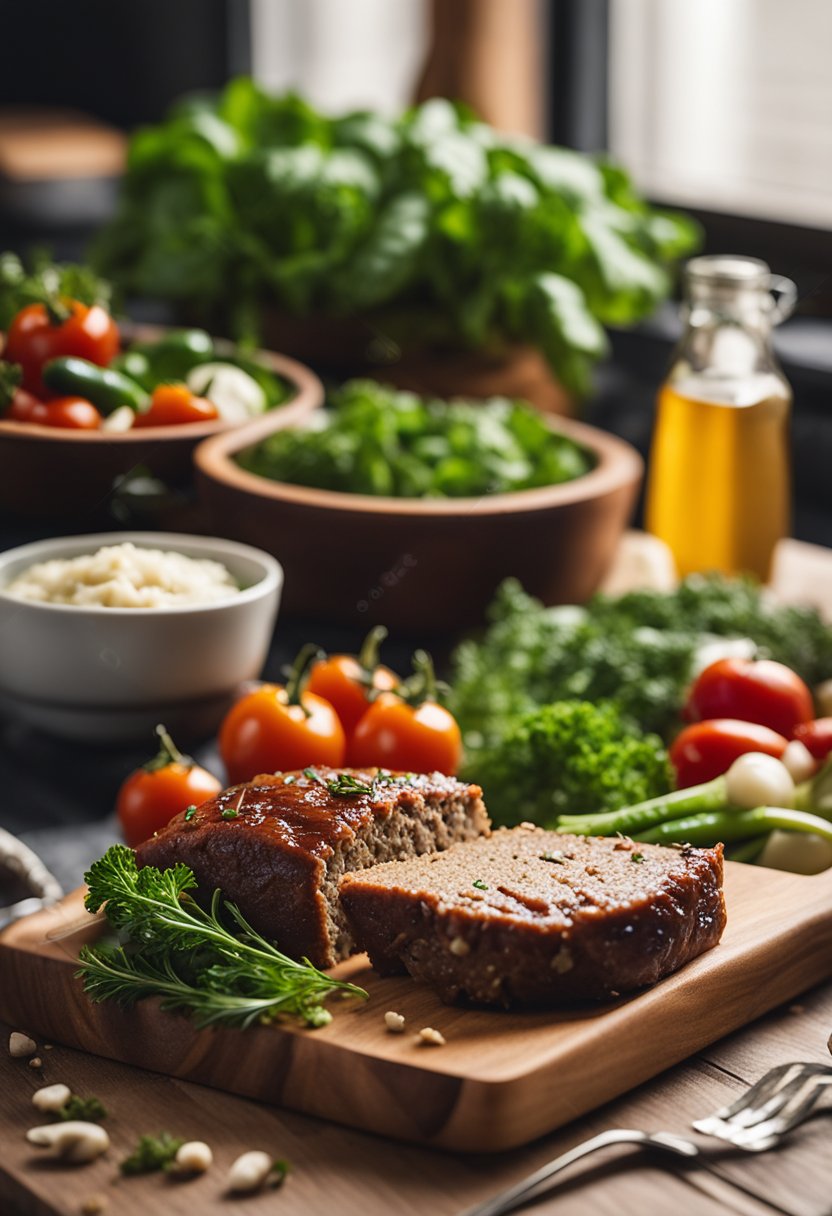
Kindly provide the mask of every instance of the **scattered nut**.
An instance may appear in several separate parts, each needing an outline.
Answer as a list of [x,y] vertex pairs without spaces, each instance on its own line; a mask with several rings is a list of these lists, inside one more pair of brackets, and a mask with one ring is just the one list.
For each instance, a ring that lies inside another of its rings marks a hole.
[[464,957],[470,953],[470,946],[463,938],[458,936],[453,938],[450,942],[449,948],[451,953],[459,957]]
[[392,1033],[403,1033],[405,1029],[405,1017],[399,1013],[392,1011],[387,1011],[384,1015],[384,1020],[387,1030]]
[[33,1055],[37,1049],[36,1043],[27,1035],[20,1032],[11,1032],[9,1040],[9,1054],[14,1058],[24,1058]]
[[420,1030],[417,1036],[417,1040],[419,1043],[431,1046],[438,1046],[445,1045],[446,1041],[442,1034],[434,1028],[427,1027]]
[[98,1216],[107,1208],[109,1201],[105,1195],[99,1193],[95,1193],[88,1196],[82,1201],[79,1210],[81,1216]]
[[213,1163],[213,1152],[207,1143],[200,1141],[189,1141],[180,1146],[174,1159],[174,1168],[178,1173],[189,1174],[205,1173]]
[[64,1084],[55,1084],[38,1089],[32,1096],[32,1102],[37,1109],[42,1112],[58,1112],[63,1108],[72,1096],[69,1087]]
[[43,1063],[40,1056],[34,1056],[28,1060],[28,1065],[30,1068],[37,1069],[42,1068]]
[[49,1156],[72,1162],[81,1163],[92,1161],[106,1151],[110,1145],[110,1140],[106,1131],[97,1124],[79,1121],[69,1121],[63,1123],[51,1124],[30,1129],[26,1134],[26,1139],[32,1144],[49,1149]]
[[244,1153],[236,1159],[230,1168],[228,1176],[228,1188],[233,1193],[250,1193],[260,1189],[265,1182],[272,1169],[273,1162],[269,1154],[262,1151],[255,1150]]

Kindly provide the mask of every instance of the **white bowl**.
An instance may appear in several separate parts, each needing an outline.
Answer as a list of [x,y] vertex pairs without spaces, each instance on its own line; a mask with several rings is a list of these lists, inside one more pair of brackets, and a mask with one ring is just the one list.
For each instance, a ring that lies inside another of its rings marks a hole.
[[[124,532],[76,536],[35,542],[0,554],[0,709],[53,734],[94,743],[141,739],[160,721],[184,737],[208,734],[215,728],[241,682],[258,677],[268,652],[283,583],[283,570],[271,556],[255,548],[223,539],[166,533]],[[13,597],[4,590],[15,577],[36,562],[95,553],[101,546],[128,543],[221,562],[244,590],[209,604],[145,608],[121,608],[38,603]]]

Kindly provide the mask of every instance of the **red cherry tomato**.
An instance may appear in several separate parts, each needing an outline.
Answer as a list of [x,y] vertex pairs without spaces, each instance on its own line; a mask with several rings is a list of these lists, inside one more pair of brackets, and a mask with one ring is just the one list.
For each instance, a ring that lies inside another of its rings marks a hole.
[[685,718],[691,722],[719,718],[732,718],[759,724],[790,738],[799,724],[810,721],[813,717],[813,702],[810,690],[799,676],[783,664],[768,660],[723,659],[707,667],[699,676],[690,690],[684,712]]
[[149,410],[136,415],[133,425],[139,427],[177,425],[216,419],[219,415],[216,407],[212,402],[194,395],[185,384],[164,383],[157,386],[152,395]]
[[333,707],[324,699],[304,690],[305,678],[310,664],[318,652],[316,647],[307,646],[299,653],[286,687],[265,684],[240,698],[226,715],[219,732],[219,747],[231,784],[248,781],[258,774],[300,769],[319,764],[335,767],[344,765],[346,744],[343,728]]
[[48,395],[41,376],[42,367],[53,359],[64,356],[75,356],[86,359],[101,366],[107,366],[119,351],[119,335],[116,323],[106,310],[99,305],[87,306],[75,300],[60,301],[61,308],[69,314],[62,322],[53,320],[44,304],[37,303],[26,306],[16,316],[12,322],[7,335],[4,358],[11,363],[21,364],[23,388],[43,396]]
[[433,701],[426,701],[414,708],[393,694],[383,693],[370,707],[358,723],[348,749],[348,759],[351,766],[361,768],[377,766],[395,771],[431,772],[437,771],[450,775],[456,774],[461,760],[462,746],[460,730],[454,718],[445,708]]
[[780,758],[787,745],[786,738],[765,726],[736,719],[718,719],[696,723],[683,729],[671,746],[669,756],[676,772],[677,788],[687,788],[710,780],[725,773],[739,756],[751,752],[761,752]]
[[806,723],[801,723],[795,728],[794,737],[805,745],[815,759],[823,761],[832,753],[832,717],[825,717]]
[[322,697],[334,707],[349,739],[358,723],[371,704],[368,695],[371,691],[391,691],[399,684],[398,677],[388,668],[378,664],[378,646],[388,633],[381,625],[369,633],[358,656],[343,654],[331,655],[313,664],[306,691]]
[[11,405],[5,415],[9,419],[51,427],[88,430],[100,429],[101,415],[94,405],[86,399],[72,396],[41,402],[24,390],[17,390]]
[[163,728],[157,728],[161,745],[160,753],[146,765],[130,774],[123,783],[117,795],[116,811],[126,843],[134,848],[165,826],[171,819],[191,805],[199,805],[223,789],[217,778],[179,753]]

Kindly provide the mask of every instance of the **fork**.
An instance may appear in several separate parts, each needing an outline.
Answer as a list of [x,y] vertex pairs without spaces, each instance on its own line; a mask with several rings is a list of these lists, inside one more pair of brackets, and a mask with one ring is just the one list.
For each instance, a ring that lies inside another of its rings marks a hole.
[[693,1123],[693,1128],[702,1134],[719,1138],[747,1151],[762,1152],[774,1146],[783,1134],[807,1117],[826,1087],[832,1084],[832,1065],[806,1063],[788,1063],[769,1070],[761,1079],[734,1102]]
[[[808,1063],[792,1063],[773,1068],[733,1103],[694,1123],[694,1128],[701,1133],[719,1138],[745,1151],[762,1152],[775,1146],[783,1135],[807,1117],[826,1085],[832,1084],[832,1066]],[[608,1146],[623,1143],[635,1145],[642,1149],[655,1149],[693,1160],[701,1158],[702,1150],[693,1142],[670,1133],[650,1133],[633,1129],[611,1129],[573,1147],[512,1187],[460,1214],[460,1216],[505,1216],[523,1204],[544,1183],[583,1157]]]

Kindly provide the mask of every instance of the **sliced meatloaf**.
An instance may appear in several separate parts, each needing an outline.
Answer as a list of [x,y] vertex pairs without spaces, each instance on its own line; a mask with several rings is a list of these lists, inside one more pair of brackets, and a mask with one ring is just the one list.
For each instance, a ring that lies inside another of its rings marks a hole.
[[722,885],[722,845],[712,849],[676,849],[613,838],[569,836],[524,825],[432,855],[345,875],[340,884],[341,901],[356,940],[382,975],[405,971],[433,986],[447,1002],[462,996],[491,1005],[534,1005],[605,999],[653,983],[718,943],[726,922]]
[[234,786],[202,805],[188,818],[182,813],[136,851],[139,864],[166,867],[182,861],[194,871],[202,897],[208,900],[215,887],[239,907],[254,928],[292,957],[308,957],[315,965],[327,968],[353,951],[353,942],[337,900],[337,883],[342,874],[384,861],[416,857],[481,835],[490,829],[479,787],[441,775],[392,774],[379,770],[335,770],[321,766],[311,771],[258,776],[249,783]]

